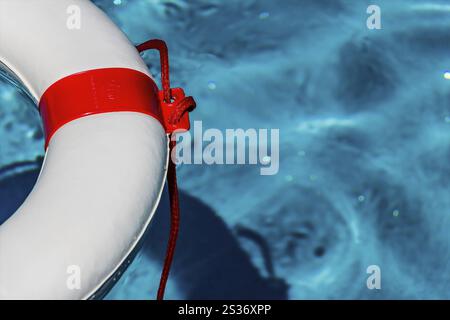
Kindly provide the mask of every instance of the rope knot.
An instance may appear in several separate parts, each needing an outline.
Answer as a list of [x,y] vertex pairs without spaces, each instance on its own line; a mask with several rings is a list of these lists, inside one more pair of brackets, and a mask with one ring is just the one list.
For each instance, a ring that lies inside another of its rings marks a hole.
[[179,88],[170,89],[171,92],[170,96],[171,98],[169,103],[164,99],[165,93],[163,89],[159,93],[159,97],[161,105],[161,109],[163,117],[166,133],[170,134],[176,131],[186,131],[190,129],[189,112],[195,109],[196,103],[194,99],[190,96],[186,97],[183,89]]

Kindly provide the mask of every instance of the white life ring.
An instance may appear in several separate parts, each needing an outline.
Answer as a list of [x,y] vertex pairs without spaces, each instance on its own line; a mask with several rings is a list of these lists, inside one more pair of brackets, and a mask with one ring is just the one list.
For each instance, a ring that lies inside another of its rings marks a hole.
[[[162,124],[156,118],[143,113],[131,111],[120,111],[94,114],[73,119],[57,128],[49,142],[40,176],[30,195],[16,213],[0,227],[0,299],[84,299],[92,297],[127,261],[147,227],[158,204],[165,181],[168,158],[168,139]],[[88,0],[0,0],[0,65],[18,79],[38,103],[51,87],[65,79],[94,70],[113,68],[125,70],[152,79],[148,68],[133,45],[106,15]],[[81,19],[80,29],[67,28],[68,8],[79,8]],[[110,82],[111,96],[123,83]],[[75,274],[80,275],[80,286],[69,284]]]

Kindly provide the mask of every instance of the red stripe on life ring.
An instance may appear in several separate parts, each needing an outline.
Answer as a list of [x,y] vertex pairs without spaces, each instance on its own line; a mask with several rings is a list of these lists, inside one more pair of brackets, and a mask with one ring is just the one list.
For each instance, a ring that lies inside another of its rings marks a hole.
[[157,119],[164,126],[160,104],[158,98],[158,87],[150,77],[143,73],[135,70],[123,68],[106,68],[87,71],[71,75],[56,82],[45,91],[39,103],[39,108],[45,132],[45,147],[46,149],[52,136],[60,127],[69,122],[89,115],[113,112],[137,112],[149,115]]

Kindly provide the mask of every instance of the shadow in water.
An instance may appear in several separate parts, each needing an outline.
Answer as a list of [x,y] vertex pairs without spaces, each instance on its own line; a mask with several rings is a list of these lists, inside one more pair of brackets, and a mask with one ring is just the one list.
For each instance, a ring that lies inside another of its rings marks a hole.
[[[287,299],[288,287],[284,281],[275,277],[272,270],[268,270],[271,276],[267,278],[262,277],[251,262],[247,254],[240,246],[235,236],[222,219],[210,208],[196,198],[181,191],[180,196],[181,217],[179,237],[171,275],[175,278],[184,293],[187,299]],[[143,249],[151,258],[163,261],[169,232],[169,201],[166,191],[161,200],[157,213],[153,220],[146,240]],[[265,264],[271,265],[272,261]]]
[[[252,263],[248,255],[241,247],[234,234],[214,211],[199,200],[183,192],[180,192],[181,216],[180,232],[171,275],[187,299],[287,299],[288,286],[283,280],[276,278],[273,270],[271,258],[263,239],[258,236],[255,242],[259,244],[268,270],[269,278],[262,277]],[[23,202],[31,190],[39,174],[40,162],[27,162],[11,165],[0,170],[0,225],[4,222]],[[148,231],[141,250],[152,259],[163,262],[164,258],[169,231],[169,203],[167,192],[164,192],[161,202]],[[237,228],[238,236],[248,237],[248,232]],[[254,238],[255,234],[249,235]]]
[[24,201],[32,189],[37,179],[41,165],[41,160],[34,162],[21,162],[13,164],[0,168],[0,225],[4,223],[17,209]]

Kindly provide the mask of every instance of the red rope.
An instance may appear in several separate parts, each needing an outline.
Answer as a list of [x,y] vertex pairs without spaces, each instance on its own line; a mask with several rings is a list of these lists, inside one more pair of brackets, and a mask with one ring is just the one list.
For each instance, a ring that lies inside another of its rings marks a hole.
[[[168,173],[167,174],[169,195],[170,203],[171,217],[170,230],[170,234],[166,251],[166,255],[163,268],[160,279],[160,282],[157,294],[157,300],[163,300],[166,286],[168,279],[175,251],[177,238],[178,238],[179,226],[180,218],[179,199],[177,183],[176,170],[175,164],[169,159]],[[171,140],[170,143],[170,152],[175,149],[176,142]]]
[[165,102],[169,103],[172,97],[171,97],[169,68],[168,49],[166,43],[162,40],[157,39],[153,39],[143,43],[137,46],[137,51],[142,52],[148,50],[158,50],[160,55],[161,73],[161,78],[162,88],[164,92],[164,98]]
[[[176,166],[170,157],[167,176],[168,184],[171,216],[170,233],[166,251],[166,255],[158,289],[157,296],[157,300],[163,300],[166,286],[168,279],[175,251],[178,235],[180,218],[179,199],[176,172]],[[161,68],[161,79],[163,91],[164,102],[170,104],[173,99],[170,86],[168,49],[166,44],[163,40],[154,39],[137,46],[137,50],[141,52],[152,49],[158,50],[160,54]],[[193,110],[197,105],[192,97],[185,97],[179,101],[174,101],[174,107],[168,120],[170,124],[174,124],[178,123],[185,112]],[[169,149],[170,155],[174,154],[176,143],[171,134],[170,138]]]

